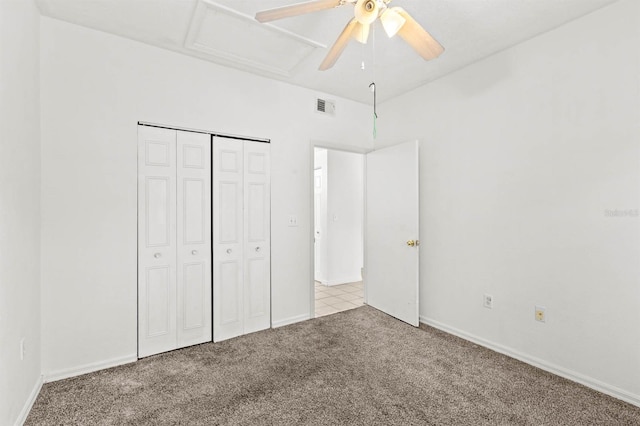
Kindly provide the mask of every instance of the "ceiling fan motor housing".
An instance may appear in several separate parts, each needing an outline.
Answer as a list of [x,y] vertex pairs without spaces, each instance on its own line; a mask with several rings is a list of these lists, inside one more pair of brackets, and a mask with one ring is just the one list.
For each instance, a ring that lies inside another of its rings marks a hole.
[[355,17],[358,22],[364,25],[372,24],[377,18],[380,10],[377,0],[358,0],[355,6],[354,11]]

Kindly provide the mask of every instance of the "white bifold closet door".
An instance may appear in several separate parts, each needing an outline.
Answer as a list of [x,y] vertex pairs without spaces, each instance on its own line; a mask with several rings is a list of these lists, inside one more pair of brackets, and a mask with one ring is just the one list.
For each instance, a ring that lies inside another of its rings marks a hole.
[[270,311],[270,169],[269,144],[231,139],[220,137],[213,137],[213,202],[215,207],[213,215],[214,301],[214,342],[269,328],[271,324]]
[[143,357],[195,344],[211,341],[211,159],[211,135],[143,126],[139,126],[138,143],[138,356]]

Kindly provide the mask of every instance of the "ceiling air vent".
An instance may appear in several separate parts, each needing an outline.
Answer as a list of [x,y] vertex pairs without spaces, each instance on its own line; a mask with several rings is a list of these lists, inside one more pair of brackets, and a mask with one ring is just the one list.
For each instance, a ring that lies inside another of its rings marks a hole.
[[335,115],[335,101],[327,100],[318,98],[316,101],[316,112],[329,115]]

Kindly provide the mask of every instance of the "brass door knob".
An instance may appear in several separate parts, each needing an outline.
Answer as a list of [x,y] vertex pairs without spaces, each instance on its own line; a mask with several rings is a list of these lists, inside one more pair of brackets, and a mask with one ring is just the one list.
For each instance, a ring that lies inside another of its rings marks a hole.
[[412,240],[408,240],[410,241],[407,241],[407,245],[411,247],[417,246],[416,245],[416,241]]

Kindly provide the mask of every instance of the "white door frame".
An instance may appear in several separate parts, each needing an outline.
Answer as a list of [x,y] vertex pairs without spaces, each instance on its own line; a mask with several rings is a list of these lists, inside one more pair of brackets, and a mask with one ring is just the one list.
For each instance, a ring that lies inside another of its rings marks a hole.
[[[310,316],[311,319],[315,318],[315,246],[314,242],[315,234],[314,202],[315,204],[314,187],[314,148],[319,148],[336,151],[355,153],[364,155],[375,150],[371,148],[348,147],[329,142],[312,140],[310,144],[309,155],[310,162],[309,183],[310,194],[309,198],[310,202],[310,230],[309,236],[310,252],[310,279],[309,284],[310,294],[309,298]],[[363,259],[366,259],[366,239],[365,224],[366,216],[365,201],[363,198],[363,219],[362,223],[363,247]],[[364,161],[363,174],[363,190],[366,194],[366,161]],[[363,273],[364,300],[366,303],[366,279]]]

